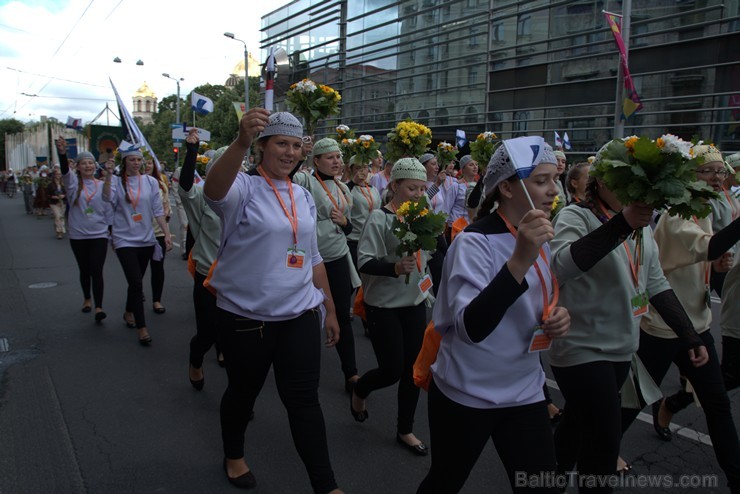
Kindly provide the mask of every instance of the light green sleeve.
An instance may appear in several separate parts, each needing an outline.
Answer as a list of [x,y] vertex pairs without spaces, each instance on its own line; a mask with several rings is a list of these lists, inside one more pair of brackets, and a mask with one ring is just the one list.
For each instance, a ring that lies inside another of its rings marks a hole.
[[559,283],[563,284],[568,280],[581,276],[584,272],[580,270],[573,260],[570,247],[572,243],[585,236],[599,226],[590,224],[599,222],[588,210],[576,205],[566,206],[555,218],[553,224],[555,231],[554,239],[550,242],[551,250],[551,264]]

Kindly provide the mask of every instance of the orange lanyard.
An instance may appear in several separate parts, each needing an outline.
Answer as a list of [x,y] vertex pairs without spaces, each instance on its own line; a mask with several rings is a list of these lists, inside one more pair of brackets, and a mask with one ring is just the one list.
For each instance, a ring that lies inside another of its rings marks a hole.
[[[137,195],[135,200],[131,199],[132,208],[135,213],[137,212],[137,206],[139,202],[141,193],[142,183],[142,179],[141,174],[137,175],[138,179],[138,186]],[[129,194],[130,199],[133,194],[129,188],[128,179],[127,182],[126,186],[129,193]]]
[[738,216],[738,212],[739,214],[738,208],[736,207],[732,198],[729,194],[726,188],[723,185],[722,190],[731,209],[732,213],[732,218],[733,222]]
[[[97,180],[93,178],[93,181],[95,186],[94,190],[92,194],[88,194],[85,186],[84,179],[80,179],[81,181],[81,187],[85,197],[86,204],[89,206],[91,201],[96,194],[98,190],[97,187],[98,180]],[[137,204],[138,202],[138,196],[137,198]]]
[[[374,208],[374,201],[372,195],[372,191],[369,186],[365,185],[357,185],[360,189],[360,191],[367,201],[369,205],[369,210],[371,213]],[[365,190],[367,188],[368,192],[366,194]]]
[[341,188],[337,184],[337,188],[339,193],[340,201],[343,203],[341,209],[334,197],[330,192],[324,182],[319,175],[318,170],[315,176],[318,180],[335,208],[340,212],[342,212],[347,203]]
[[[549,296],[545,280],[541,270],[536,259],[533,265],[541,284],[541,288],[543,299],[543,313],[542,320],[545,321],[548,319],[550,314],[557,304],[559,297],[559,286],[553,272],[550,267],[543,248],[541,246],[538,253],[548,268],[551,279],[553,294],[553,299],[549,303]],[[497,212],[504,222],[512,235],[516,238],[517,234],[517,230],[500,210],[497,210]]]
[[[711,262],[705,261],[704,279],[704,283],[706,288],[709,288],[710,284],[710,282]],[[700,225],[696,216],[695,215],[691,217],[693,220],[701,230],[701,225]]]
[[[626,241],[622,244],[627,254],[630,270],[635,288],[639,291],[639,273],[640,263],[639,261],[640,249],[636,249],[636,256],[638,256],[638,262],[636,263],[633,261],[631,253]],[[602,211],[606,216],[609,220],[613,217],[606,208],[601,200],[598,200],[599,206]]]
[[288,190],[291,203],[292,218],[279,192],[269,177],[263,172],[261,165],[257,169],[259,173],[267,182],[271,187],[281,206],[291,226],[294,240],[294,248],[298,248],[297,247],[298,219],[294,197],[292,188],[292,184],[286,176],[286,180],[288,183]]

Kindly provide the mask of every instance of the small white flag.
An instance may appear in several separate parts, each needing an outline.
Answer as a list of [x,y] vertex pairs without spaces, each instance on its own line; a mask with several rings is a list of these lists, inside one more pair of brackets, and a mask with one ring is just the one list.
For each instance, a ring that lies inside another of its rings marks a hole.
[[559,134],[556,130],[554,133],[555,139],[555,147],[560,148],[562,149],[563,145],[563,143]]
[[565,133],[564,134],[564,138],[563,143],[566,150],[570,150],[571,148],[571,146],[567,132]]
[[504,140],[503,143],[508,154],[515,167],[517,175],[522,179],[528,178],[532,171],[539,163],[540,158],[545,146],[545,140],[540,136],[527,136],[512,139]]
[[204,115],[213,112],[214,108],[214,104],[212,100],[205,96],[199,94],[193,91],[191,97],[191,105],[193,110],[202,115]]
[[78,130],[82,130],[83,126],[82,125],[82,119],[80,118],[74,118],[70,116],[69,116],[66,123],[66,128],[70,128]]
[[464,147],[467,142],[466,135],[465,131],[461,129],[456,129],[456,139],[458,148],[460,148]]

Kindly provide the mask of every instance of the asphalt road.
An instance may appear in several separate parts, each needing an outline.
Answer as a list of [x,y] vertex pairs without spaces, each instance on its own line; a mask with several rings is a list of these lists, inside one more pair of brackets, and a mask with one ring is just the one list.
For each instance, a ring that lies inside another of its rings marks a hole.
[[[126,328],[122,320],[126,285],[116,256],[110,252],[105,267],[105,308],[109,318],[97,326],[91,315],[81,313],[82,296],[77,279],[77,267],[67,240],[55,240],[51,217],[40,219],[24,214],[21,196],[11,199],[1,196],[0,209],[0,494],[45,493],[175,493],[238,492],[224,479],[218,414],[219,402],[227,380],[212,351],[206,358],[204,391],[194,391],[187,380],[188,342],[195,330],[191,297],[192,281],[186,270],[186,263],[173,253],[166,259],[165,315],[155,315],[147,302],[147,323],[154,341],[150,349],[138,346],[135,331]],[[348,493],[413,493],[428,469],[431,459],[414,456],[394,443],[396,387],[373,393],[368,402],[370,420],[357,424],[350,415],[336,351],[325,349],[322,359],[321,401],[327,426],[331,457],[339,485]],[[719,487],[700,488],[701,492],[729,493],[711,447],[700,440],[707,429],[700,409],[692,406],[675,418],[682,431],[670,444],[658,440],[648,423],[638,421],[623,440],[622,455],[634,464],[636,474],[657,475],[716,475]],[[255,493],[310,493],[308,478],[292,444],[285,414],[270,375],[256,406],[256,419],[248,427],[246,457],[259,482]],[[511,491],[493,446],[487,446],[462,493],[506,493]],[[357,359],[361,372],[376,365],[371,346],[356,320]],[[422,391],[414,432],[428,442],[426,396]],[[617,492],[681,492],[687,489],[625,488]],[[664,392],[673,393],[679,381],[674,369],[664,383]],[[740,391],[730,394],[737,424]],[[561,395],[553,388],[554,401],[562,405]]]

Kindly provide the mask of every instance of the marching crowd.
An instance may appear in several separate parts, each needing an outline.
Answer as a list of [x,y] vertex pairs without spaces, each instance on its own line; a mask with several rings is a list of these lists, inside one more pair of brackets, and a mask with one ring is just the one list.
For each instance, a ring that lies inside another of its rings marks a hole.
[[[640,202],[624,205],[603,181],[589,174],[589,161],[567,166],[564,152],[545,146],[529,175],[521,179],[506,145],[498,147],[488,163],[478,164],[469,154],[443,168],[432,153],[385,162],[381,154],[368,162],[343,154],[335,139],[312,141],[293,114],[254,108],[241,118],[237,139],[211,156],[202,183],[195,170],[199,144],[196,128],[186,137],[186,158],[171,187],[159,168],[135,146],[119,150],[119,172],[111,159],[99,171],[92,153],[80,153],[74,163],[66,157],[64,139],[57,140],[60,166],[5,179],[29,195],[25,212],[54,211],[56,237],[68,236],[79,267],[84,312],[92,312],[99,323],[103,322],[103,266],[110,241],[129,285],[122,317],[144,347],[153,344],[145,317],[143,275],[152,266],[152,309],[163,314],[164,257],[173,245],[168,219],[180,213],[188,233],[178,231],[193,279],[194,333],[190,345],[188,380],[196,391],[204,388],[203,357],[214,345],[229,380],[220,405],[224,474],[232,485],[249,490],[257,481],[246,460],[255,448],[244,445],[255,402],[271,367],[296,447],[315,493],[341,492],[333,473],[318,391],[321,344],[337,350],[352,420],[371,421],[371,393],[397,384],[396,442],[415,456],[431,455],[431,468],[418,487],[418,493],[458,493],[490,438],[515,491],[531,490],[515,483],[516,472],[606,476],[623,474],[631,468],[619,456],[621,437],[644,406],[652,405],[656,433],[664,440],[671,440],[670,419],[695,400],[701,403],[717,460],[732,493],[740,492],[740,446],[727,392],[740,384],[740,263],[735,255],[740,234],[737,182],[731,167],[740,165],[740,153],[725,158],[714,146],[695,146],[703,160],[695,175],[719,194],[708,217],[687,219],[658,212]],[[399,255],[393,224],[404,204],[424,197],[433,211],[446,214],[446,224],[434,250]],[[420,389],[415,379],[422,355],[432,354],[427,373],[429,432],[413,429]],[[351,321],[353,308],[372,344],[378,367],[358,369]],[[545,351],[566,403],[561,411],[550,401],[539,353]],[[712,315],[710,289],[721,295],[722,360],[709,331]],[[658,388],[672,362],[679,368],[686,390],[663,399]],[[556,485],[540,485],[533,490],[557,493]],[[612,492],[609,487],[596,485],[581,490]]]

